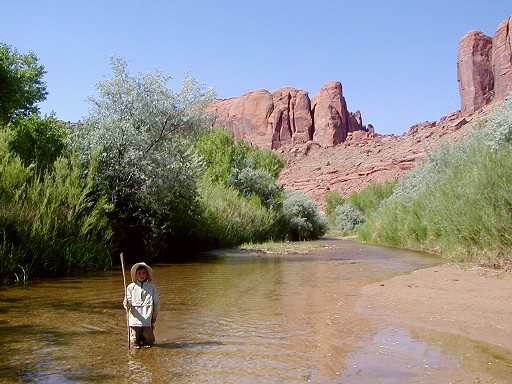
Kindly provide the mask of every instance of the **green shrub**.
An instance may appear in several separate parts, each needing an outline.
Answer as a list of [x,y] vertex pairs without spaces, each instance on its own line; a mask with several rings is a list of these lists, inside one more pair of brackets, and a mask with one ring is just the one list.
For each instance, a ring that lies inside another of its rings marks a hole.
[[[387,199],[392,194],[397,183],[397,181],[388,181],[383,183],[375,183],[369,185],[360,191],[354,191],[346,198],[342,197],[339,191],[331,191],[325,194],[324,196],[326,215],[330,222],[330,223],[339,228],[338,224],[335,223],[338,220],[339,214],[335,212],[338,207],[350,202],[350,208],[347,212],[351,212],[354,208],[362,218],[363,222],[365,217],[377,210],[383,200]],[[351,213],[346,214],[351,215]]]
[[232,163],[232,167],[240,169],[249,168],[263,170],[269,173],[272,177],[277,178],[280,172],[286,163],[284,159],[277,153],[267,149],[262,149],[252,145],[245,141],[242,140],[235,143]]
[[337,189],[333,191],[330,191],[325,194],[324,197],[326,215],[330,222],[334,224],[335,218],[335,211],[336,207],[342,205],[345,201],[345,200]]
[[231,171],[233,164],[234,148],[233,133],[225,129],[216,128],[202,131],[197,137],[193,147],[203,159],[206,168],[204,177],[214,182],[226,183]]
[[239,171],[245,168],[265,171],[275,179],[285,164],[285,160],[277,153],[254,146],[242,140],[234,142],[232,132],[222,128],[213,128],[201,132],[197,137],[195,144],[195,148],[200,156],[204,159],[208,174],[212,181],[226,182],[234,169]]
[[368,215],[377,210],[382,201],[391,196],[398,181],[387,181],[383,183],[374,183],[369,185],[360,191],[358,192],[352,192],[346,200],[356,209],[364,215]]
[[234,142],[232,133],[221,128],[216,128],[202,132],[195,144],[195,148],[205,161],[206,169],[203,177],[215,183],[220,183],[233,187],[246,197],[257,196],[265,207],[279,209],[282,199],[282,190],[276,184],[276,177],[284,165],[284,160],[277,154],[271,151],[261,149],[250,145],[244,141]]

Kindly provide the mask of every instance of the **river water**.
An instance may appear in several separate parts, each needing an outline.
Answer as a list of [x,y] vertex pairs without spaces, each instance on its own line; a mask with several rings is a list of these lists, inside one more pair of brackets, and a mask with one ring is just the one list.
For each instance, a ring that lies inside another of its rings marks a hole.
[[[446,348],[429,332],[407,329],[371,318],[355,309],[364,285],[439,263],[439,259],[426,254],[364,245],[348,240],[325,240],[324,250],[304,255],[277,255],[238,251],[206,255],[191,262],[167,265],[154,265],[154,279],[162,299],[161,312],[155,331],[157,342],[152,349],[128,350],[125,310],[121,306],[124,290],[121,270],[102,272],[82,277],[46,280],[0,290],[0,381],[8,383],[89,383],[304,383],[440,383],[446,372],[484,369],[473,362],[468,368],[456,348]],[[442,343],[461,344],[461,339],[448,341]]]

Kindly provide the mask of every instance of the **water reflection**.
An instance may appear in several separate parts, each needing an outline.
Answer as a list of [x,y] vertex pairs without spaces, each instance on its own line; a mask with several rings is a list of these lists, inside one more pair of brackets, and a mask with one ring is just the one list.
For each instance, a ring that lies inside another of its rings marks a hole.
[[362,245],[348,241],[337,241],[321,252],[313,254],[280,256],[241,252],[202,257],[187,263],[154,266],[155,280],[162,298],[162,310],[155,331],[157,342],[154,348],[128,351],[125,312],[121,305],[124,289],[121,271],[101,273],[78,279],[59,279],[0,290],[0,331],[2,335],[0,373],[3,382],[38,382],[43,383],[70,382],[211,383],[340,382],[386,378],[387,382],[399,382],[424,376],[420,362],[426,359],[440,370],[450,370],[454,364],[465,366],[455,354],[428,341],[431,333],[418,334],[413,330],[383,328],[381,323],[355,311],[360,289],[366,284],[439,262],[424,254]]

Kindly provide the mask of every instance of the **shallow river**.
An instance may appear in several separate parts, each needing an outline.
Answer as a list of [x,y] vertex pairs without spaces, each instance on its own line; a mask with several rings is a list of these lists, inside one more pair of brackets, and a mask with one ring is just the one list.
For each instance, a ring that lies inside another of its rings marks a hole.
[[366,284],[436,264],[439,260],[425,254],[368,246],[345,240],[325,240],[326,249],[311,254],[282,256],[244,252],[207,256],[190,263],[153,266],[155,282],[162,300],[161,314],[156,325],[157,344],[151,349],[128,350],[125,312],[121,304],[123,297],[123,281],[121,270],[70,279],[53,279],[0,290],[0,382],[73,383],[99,382],[104,383],[273,383],[440,383],[446,372],[461,372],[487,369],[485,356],[476,356],[468,366],[463,355],[472,344],[464,339],[437,337],[430,332],[390,324],[356,310],[360,289]]

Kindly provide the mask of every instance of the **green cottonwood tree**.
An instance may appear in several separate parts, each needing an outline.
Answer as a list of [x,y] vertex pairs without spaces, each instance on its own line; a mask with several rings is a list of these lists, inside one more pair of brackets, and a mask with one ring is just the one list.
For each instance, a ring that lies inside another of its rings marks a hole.
[[114,216],[114,226],[119,240],[126,251],[149,252],[152,256],[164,253],[171,242],[185,241],[198,208],[196,182],[203,170],[203,159],[195,154],[190,141],[190,135],[212,123],[203,110],[215,98],[215,92],[196,82],[191,76],[186,76],[179,91],[175,93],[166,86],[170,77],[159,71],[138,77],[129,75],[126,59],[113,57],[111,61],[113,77],[97,84],[98,97],[90,99],[93,107],[89,117],[74,131],[72,136],[79,152],[85,161],[97,160],[97,181],[100,188],[106,191],[115,207]]
[[66,147],[65,143],[66,135],[66,128],[64,124],[59,122],[52,116],[41,118],[36,114],[32,114],[28,116],[19,116],[16,121],[9,125],[10,138],[9,143],[10,150],[14,151],[20,158],[26,167],[33,164],[38,172],[42,174],[51,167],[56,159],[65,153]]
[[48,93],[46,89],[46,83],[41,80],[45,73],[44,66],[38,64],[38,58],[32,51],[27,54],[21,54],[14,48],[4,43],[0,43],[0,123],[5,124],[12,120],[19,114],[27,115],[38,112],[38,108],[35,104],[45,100]]

